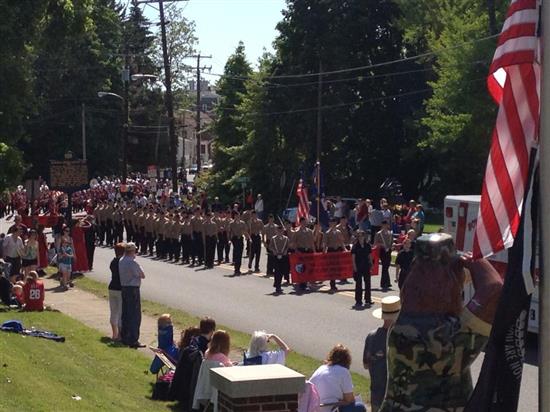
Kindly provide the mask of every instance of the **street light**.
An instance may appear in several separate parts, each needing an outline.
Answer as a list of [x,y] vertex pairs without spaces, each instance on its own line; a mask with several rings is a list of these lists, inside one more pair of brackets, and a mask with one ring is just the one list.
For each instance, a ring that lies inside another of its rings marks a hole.
[[129,76],[129,68],[127,68],[123,71],[124,91],[124,97],[112,92],[99,91],[97,94],[99,98],[108,97],[114,97],[120,99],[123,104],[124,117],[125,121],[123,125],[123,156],[122,179],[122,183],[126,184],[127,170],[127,154],[128,132],[130,119],[129,118],[129,83],[130,79],[134,81],[139,80],[149,80],[156,81],[157,77],[156,75],[137,73]]

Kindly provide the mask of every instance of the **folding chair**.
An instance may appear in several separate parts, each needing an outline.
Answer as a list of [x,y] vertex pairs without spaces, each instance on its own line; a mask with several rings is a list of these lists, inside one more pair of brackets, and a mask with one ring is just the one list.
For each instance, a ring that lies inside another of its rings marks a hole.
[[156,356],[160,360],[162,365],[156,375],[156,381],[153,390],[152,398],[156,400],[169,400],[170,385],[172,381],[174,373],[176,369],[176,361],[161,349],[152,347],[148,347]]

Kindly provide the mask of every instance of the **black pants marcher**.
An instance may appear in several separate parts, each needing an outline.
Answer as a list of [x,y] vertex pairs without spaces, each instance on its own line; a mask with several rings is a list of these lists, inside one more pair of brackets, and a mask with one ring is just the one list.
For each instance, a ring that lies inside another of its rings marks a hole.
[[121,337],[124,344],[129,345],[136,344],[139,340],[141,320],[141,312],[140,291],[140,287],[128,287],[122,286],[122,324]]
[[181,238],[182,250],[182,261],[185,263],[189,263],[192,252],[193,245],[192,236],[189,234],[183,234]]
[[365,305],[370,305],[371,301],[371,281],[370,266],[365,268],[356,268],[358,269],[356,273],[354,273],[355,287],[355,300],[356,304],[361,305],[363,297],[363,289],[364,291],[364,299]]
[[233,250],[233,254],[234,270],[235,274],[240,274],[240,269],[242,261],[242,257],[244,245],[243,238],[241,237],[232,237]]
[[254,235],[251,235],[251,245],[248,266],[251,270],[253,261],[255,260],[254,265],[254,270],[259,272],[259,266],[261,250],[261,236],[258,234]]
[[389,269],[391,262],[391,250],[387,250],[380,247],[379,254],[380,261],[382,268],[381,273],[381,277],[380,288],[385,289],[391,287],[390,275],[389,274]]
[[198,263],[200,266],[203,262],[204,258],[204,248],[202,234],[201,232],[195,232],[194,230],[193,235],[193,264]]
[[220,265],[224,260],[224,251],[228,242],[228,238],[226,230],[221,232],[218,232],[217,237],[217,255],[218,259],[217,260]]
[[[328,248],[327,251],[327,252],[331,253],[344,251],[340,248],[336,249],[332,248]],[[330,286],[331,290],[335,290],[336,288],[336,281],[334,280],[330,280]]]
[[274,285],[276,292],[282,292],[281,286],[282,280],[284,276],[288,274],[290,268],[289,265],[289,259],[288,255],[285,255],[280,258],[273,256],[274,281]]
[[216,248],[217,237],[214,235],[210,236],[205,236],[205,266],[208,268],[212,268],[214,265],[214,263]]
[[274,264],[275,264],[274,260],[275,258],[269,250],[267,252],[267,268],[266,273],[267,275],[271,275],[274,274]]

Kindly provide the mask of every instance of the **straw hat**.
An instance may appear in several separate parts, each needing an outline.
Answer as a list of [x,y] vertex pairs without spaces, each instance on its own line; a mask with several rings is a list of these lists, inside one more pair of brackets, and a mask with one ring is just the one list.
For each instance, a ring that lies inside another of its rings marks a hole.
[[374,310],[372,314],[375,318],[379,319],[388,320],[395,320],[398,316],[401,309],[401,304],[399,296],[387,296],[382,298],[381,303],[381,307]]

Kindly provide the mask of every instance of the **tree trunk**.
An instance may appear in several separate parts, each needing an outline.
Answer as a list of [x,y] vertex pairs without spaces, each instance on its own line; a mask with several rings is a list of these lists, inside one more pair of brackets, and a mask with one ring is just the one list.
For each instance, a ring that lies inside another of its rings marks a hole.
[[488,14],[489,20],[489,31],[491,35],[494,35],[498,33],[496,25],[495,3],[495,0],[486,0]]

